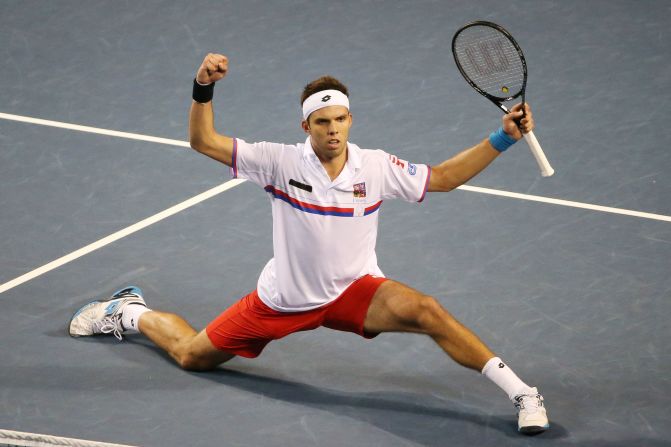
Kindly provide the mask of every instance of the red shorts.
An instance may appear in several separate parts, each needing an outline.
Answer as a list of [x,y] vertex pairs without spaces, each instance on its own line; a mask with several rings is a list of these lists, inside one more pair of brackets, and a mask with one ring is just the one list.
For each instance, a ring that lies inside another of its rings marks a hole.
[[377,289],[387,279],[366,275],[355,281],[334,301],[320,308],[301,312],[281,312],[271,309],[261,301],[256,290],[241,299],[221,314],[206,327],[206,333],[216,348],[229,353],[250,358],[257,357],[269,342],[296,332],[315,329],[321,326],[343,331],[356,333],[366,338],[372,338],[379,334],[365,333],[363,326],[370,303]]

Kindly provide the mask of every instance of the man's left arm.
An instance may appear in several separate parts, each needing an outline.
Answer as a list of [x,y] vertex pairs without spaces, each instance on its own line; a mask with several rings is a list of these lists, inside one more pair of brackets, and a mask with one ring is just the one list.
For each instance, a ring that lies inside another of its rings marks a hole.
[[[463,151],[451,158],[431,168],[431,176],[428,188],[428,192],[450,191],[465,183],[483,170],[507,148],[505,138],[516,141],[522,138],[522,132],[527,133],[534,129],[534,122],[530,106],[525,103],[525,113],[522,112],[522,104],[513,105],[510,113],[503,116],[502,121],[502,128],[505,135],[499,136],[494,135]],[[521,118],[520,127],[514,121]]]

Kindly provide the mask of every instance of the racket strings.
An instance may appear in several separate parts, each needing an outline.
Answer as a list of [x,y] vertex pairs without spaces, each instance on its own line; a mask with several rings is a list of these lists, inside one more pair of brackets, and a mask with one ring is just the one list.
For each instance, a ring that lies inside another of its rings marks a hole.
[[480,89],[490,95],[503,99],[511,98],[518,95],[524,87],[525,68],[517,49],[507,37],[493,28],[475,26],[463,30],[457,37],[455,41],[455,55],[465,75]]

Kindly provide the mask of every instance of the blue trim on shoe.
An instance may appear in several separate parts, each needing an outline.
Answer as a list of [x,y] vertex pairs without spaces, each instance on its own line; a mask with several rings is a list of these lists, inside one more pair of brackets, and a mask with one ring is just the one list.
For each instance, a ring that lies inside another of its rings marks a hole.
[[142,290],[139,287],[131,285],[120,289],[113,293],[111,298],[115,299],[120,297],[119,296],[119,295],[129,293],[135,294],[143,298]]
[[120,303],[120,301],[118,301],[119,298],[115,299],[110,301],[110,302],[105,309],[105,315],[111,315],[116,309]]

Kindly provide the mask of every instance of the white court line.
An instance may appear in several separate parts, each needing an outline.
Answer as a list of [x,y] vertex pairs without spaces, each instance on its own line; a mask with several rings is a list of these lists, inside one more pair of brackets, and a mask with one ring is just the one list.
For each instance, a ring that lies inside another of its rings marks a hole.
[[20,446],[29,447],[65,447],[69,446],[84,447],[133,447],[125,445],[79,439],[60,437],[48,435],[8,430],[0,429],[0,445]]
[[199,203],[236,186],[244,182],[246,180],[238,179],[234,179],[206,191],[156,214],[112,234],[53,261],[45,265],[5,283],[0,285],[0,294],[39,276],[114,242],[149,226]]
[[[240,184],[245,180],[232,180],[207,191],[133,225],[62,257],[6,283],[0,285],[0,293],[4,292],[89,253],[172,215]],[[458,188],[467,191],[518,199],[564,206],[641,218],[671,222],[671,216],[650,213],[603,206],[552,198],[504,191],[467,185],[463,185]],[[185,147],[190,147],[188,142],[144,135],[110,130],[15,115],[0,113],[0,118],[9,120],[111,136]]]
[[590,204],[585,203],[532,195],[511,192],[487,188],[478,187],[466,185],[462,185],[457,189],[474,192],[524,200],[532,201],[563,206],[623,215],[641,218],[671,222],[671,216],[650,213],[631,210]]
[[184,147],[191,147],[188,142],[178,140],[162,138],[139,134],[124,132],[67,123],[41,119],[17,115],[8,114],[0,112],[0,119],[3,119],[20,122],[59,128],[103,135],[144,141]]

